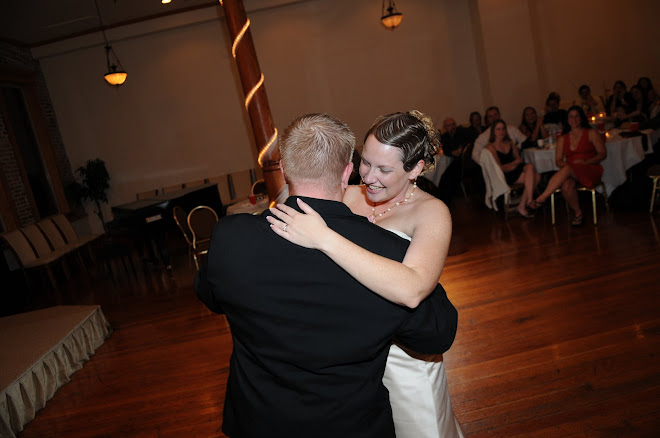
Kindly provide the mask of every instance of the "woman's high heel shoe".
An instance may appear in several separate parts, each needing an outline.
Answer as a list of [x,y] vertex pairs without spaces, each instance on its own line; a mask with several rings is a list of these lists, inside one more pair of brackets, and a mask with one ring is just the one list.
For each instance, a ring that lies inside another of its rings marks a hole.
[[528,204],[528,207],[532,209],[532,210],[536,210],[542,208],[547,200],[542,202],[539,201],[535,199]]
[[571,222],[571,225],[575,227],[579,227],[583,225],[584,219],[583,213],[578,214],[580,215],[575,215]]

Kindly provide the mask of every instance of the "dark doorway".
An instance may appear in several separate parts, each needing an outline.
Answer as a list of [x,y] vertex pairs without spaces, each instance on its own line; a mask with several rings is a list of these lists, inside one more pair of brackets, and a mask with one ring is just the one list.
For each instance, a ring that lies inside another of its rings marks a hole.
[[54,193],[34,131],[32,122],[29,115],[21,88],[6,85],[0,85],[0,96],[3,105],[5,118],[16,145],[15,149],[20,155],[28,181],[24,181],[32,192],[37,208],[40,217],[45,217],[59,212]]

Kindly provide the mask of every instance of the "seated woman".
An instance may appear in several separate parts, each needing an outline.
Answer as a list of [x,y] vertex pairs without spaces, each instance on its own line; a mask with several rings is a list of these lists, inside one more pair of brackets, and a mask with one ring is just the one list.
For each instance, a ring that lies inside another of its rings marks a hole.
[[601,112],[599,102],[592,96],[590,87],[585,84],[580,86],[578,91],[581,101],[580,105],[587,114],[597,114]]
[[615,116],[621,118],[627,113],[631,112],[630,108],[632,104],[630,95],[627,91],[626,83],[618,79],[613,86],[613,94],[609,96],[606,102],[606,112],[608,116]]
[[630,88],[631,104],[628,108],[628,111],[623,118],[624,120],[628,120],[636,122],[641,122],[645,121],[647,117],[645,113],[645,98],[643,94],[642,88],[637,85],[635,85]]
[[583,215],[579,202],[576,186],[576,182],[591,188],[602,180],[603,168],[599,163],[606,158],[607,152],[601,135],[595,130],[590,128],[586,115],[580,106],[575,105],[569,108],[568,115],[569,129],[559,140],[556,150],[556,163],[559,169],[550,179],[544,192],[532,202],[531,208],[538,208],[544,204],[554,191],[560,188],[565,199],[574,214],[571,224],[579,227],[583,222]]
[[542,121],[538,118],[536,110],[533,107],[529,106],[523,110],[521,122],[519,126],[519,130],[528,137],[529,140],[535,143],[540,139],[543,139],[547,137],[547,133],[543,125]]
[[484,131],[484,127],[482,124],[482,118],[480,113],[474,110],[469,117],[469,126],[462,129],[467,144],[473,144],[477,137]]
[[652,102],[649,98],[649,92],[654,89],[650,77],[640,77],[637,82],[637,86],[640,87],[642,94],[644,98],[644,110],[648,117],[650,110],[650,106]]
[[520,215],[526,218],[535,217],[527,209],[527,205],[531,203],[533,199],[533,192],[541,177],[536,172],[532,164],[523,164],[518,148],[514,146],[508,134],[506,124],[503,120],[498,119],[491,125],[489,143],[486,147],[493,155],[497,164],[499,165],[504,173],[507,184],[511,185],[515,183],[520,183],[524,184],[524,189],[522,197],[517,209]]

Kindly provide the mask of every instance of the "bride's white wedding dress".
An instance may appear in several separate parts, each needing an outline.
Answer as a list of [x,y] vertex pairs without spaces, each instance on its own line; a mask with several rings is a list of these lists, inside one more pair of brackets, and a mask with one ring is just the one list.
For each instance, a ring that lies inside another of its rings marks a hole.
[[[451,404],[444,366],[440,355],[414,355],[420,359],[414,358],[409,355],[397,345],[392,345],[389,352],[383,382],[389,391],[396,434],[397,438],[464,438],[460,425],[454,415]],[[388,230],[402,237],[411,240],[409,236],[395,230]]]

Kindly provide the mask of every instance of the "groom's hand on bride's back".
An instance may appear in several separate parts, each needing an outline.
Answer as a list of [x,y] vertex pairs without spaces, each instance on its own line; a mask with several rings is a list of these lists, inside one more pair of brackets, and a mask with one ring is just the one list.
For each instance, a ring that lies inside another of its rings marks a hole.
[[411,316],[399,329],[395,335],[397,342],[419,353],[426,354],[441,354],[447,351],[452,345],[456,335],[458,316],[457,311],[448,298],[443,287],[439,283],[435,289],[415,310],[411,310]]

